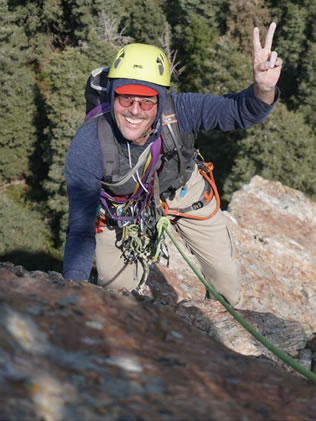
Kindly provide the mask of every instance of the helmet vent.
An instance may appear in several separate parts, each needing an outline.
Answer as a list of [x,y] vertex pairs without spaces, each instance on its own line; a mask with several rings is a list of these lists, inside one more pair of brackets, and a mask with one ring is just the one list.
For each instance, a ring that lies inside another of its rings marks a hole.
[[158,57],[157,59],[159,74],[162,76],[164,72],[164,67],[161,59]]
[[118,67],[120,63],[122,58],[124,58],[125,54],[124,50],[121,55],[120,53],[120,56],[115,60],[114,64],[114,68],[117,68]]

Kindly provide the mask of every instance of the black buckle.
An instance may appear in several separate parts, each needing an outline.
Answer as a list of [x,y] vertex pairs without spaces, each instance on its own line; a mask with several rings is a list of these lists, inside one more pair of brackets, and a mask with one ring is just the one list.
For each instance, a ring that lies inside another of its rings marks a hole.
[[168,152],[164,152],[162,155],[162,161],[166,162],[173,158],[176,154],[178,154],[177,150],[176,149],[175,147],[173,150]]
[[197,210],[202,208],[204,205],[202,201],[199,201],[192,204],[192,206],[193,210]]

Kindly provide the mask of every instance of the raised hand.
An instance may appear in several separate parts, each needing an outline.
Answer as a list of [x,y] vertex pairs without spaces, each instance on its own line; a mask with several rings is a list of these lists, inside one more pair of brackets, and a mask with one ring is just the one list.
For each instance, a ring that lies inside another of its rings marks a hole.
[[271,51],[273,39],[276,27],[276,23],[272,22],[269,27],[264,43],[264,47],[261,46],[259,28],[255,27],[253,31],[253,63],[254,85],[254,90],[257,97],[270,104],[274,101],[275,87],[279,79],[282,66],[282,61],[278,56],[276,51]]

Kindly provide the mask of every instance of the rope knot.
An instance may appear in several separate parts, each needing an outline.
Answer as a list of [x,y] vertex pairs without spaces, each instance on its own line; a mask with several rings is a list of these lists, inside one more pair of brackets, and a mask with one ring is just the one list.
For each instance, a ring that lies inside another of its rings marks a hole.
[[161,216],[158,221],[156,227],[157,225],[157,229],[159,236],[160,236],[163,230],[168,230],[170,227],[170,222],[168,218],[164,216]]

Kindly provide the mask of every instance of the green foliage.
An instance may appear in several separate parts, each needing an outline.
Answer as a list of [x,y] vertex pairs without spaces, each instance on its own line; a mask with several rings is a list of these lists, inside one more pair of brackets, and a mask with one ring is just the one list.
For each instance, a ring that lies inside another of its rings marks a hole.
[[157,0],[150,1],[142,0],[134,0],[130,6],[130,11],[129,16],[127,16],[123,19],[121,24],[125,29],[128,34],[132,37],[135,42],[146,43],[161,46],[161,42],[160,42],[162,35],[166,28],[167,22],[162,9]]
[[13,179],[20,178],[30,175],[29,159],[33,151],[34,145],[36,141],[36,128],[33,124],[36,112],[35,97],[35,79],[31,71],[27,66],[27,55],[25,51],[27,44],[27,40],[22,30],[18,27],[14,18],[10,14],[7,8],[3,4],[0,20],[0,80],[1,84],[0,99],[2,106],[0,117],[1,134],[0,143],[1,152],[0,161],[0,182],[7,182]]
[[227,17],[228,35],[239,43],[239,49],[247,54],[251,54],[252,44],[252,31],[254,26],[258,26],[264,34],[263,29],[272,21],[271,18],[269,9],[265,5],[265,0],[258,0],[254,2],[243,2],[229,1],[229,11]]
[[231,173],[227,178],[224,185],[224,198],[230,201],[231,194],[244,184],[249,182],[254,175],[259,175],[266,179],[277,180],[286,185],[304,192],[312,199],[316,200],[316,177],[315,173],[316,151],[315,147],[316,138],[309,127],[305,124],[303,115],[289,111],[284,104],[278,104],[271,116],[262,123],[247,130],[247,134],[238,143],[238,151],[234,161]]
[[206,22],[195,15],[191,15],[189,22],[183,33],[183,43],[181,48],[179,48],[179,53],[182,57],[181,64],[184,65],[184,70],[181,76],[180,87],[181,85],[182,90],[200,92],[205,85],[205,80],[209,73],[209,64],[213,57],[210,46],[216,37],[216,33],[213,27],[210,27]]
[[298,109],[303,113],[305,117],[305,121],[308,123],[315,133],[316,129],[316,112],[315,114],[316,106],[316,77],[315,73],[316,65],[316,43],[311,43],[307,51],[302,64],[302,78],[298,88],[298,94],[297,96],[299,105]]
[[94,1],[90,0],[71,0],[63,3],[64,11],[64,16],[67,27],[67,31],[71,37],[73,46],[79,42],[77,41],[85,42],[91,29],[96,25],[97,21],[97,16],[98,12],[102,9],[102,1],[98,0]]
[[252,76],[251,57],[240,52],[237,41],[227,36],[218,37],[209,51],[209,58],[205,64],[208,70],[204,73],[203,80],[201,80],[200,89],[200,93],[211,93],[215,95],[220,95],[233,92],[237,92],[249,86],[252,82]]
[[46,66],[46,71],[49,75],[50,83],[50,91],[46,93],[45,104],[49,121],[47,132],[46,144],[43,144],[43,159],[49,167],[48,178],[44,180],[43,185],[48,197],[47,205],[53,217],[57,238],[59,238],[61,232],[65,232],[67,208],[66,190],[64,176],[64,160],[66,152],[70,144],[71,140],[84,118],[84,89],[87,78],[91,70],[89,61],[87,56],[81,54],[79,50],[69,47],[62,52],[52,54],[50,59]]
[[222,18],[219,18],[223,10],[228,7],[226,2],[222,2],[214,0],[211,2],[205,0],[201,1],[195,0],[177,0],[173,2],[165,2],[164,8],[168,21],[171,26],[173,41],[173,47],[176,52],[180,67],[184,68],[179,81],[179,89],[183,91],[188,91],[203,92],[203,88],[207,89],[205,80],[209,73],[209,64],[213,59],[211,48],[214,40],[218,37],[219,30],[224,24]]
[[298,87],[302,78],[301,65],[303,59],[306,53],[307,44],[306,29],[308,25],[310,9],[304,6],[304,1],[299,2],[287,0],[283,0],[283,7],[280,7],[279,1],[272,9],[272,13],[276,18],[278,25],[275,44],[279,55],[283,61],[283,69],[279,84],[282,92],[282,98],[286,101],[288,106],[293,109],[297,108],[297,100],[296,96]]
[[8,1],[10,13],[15,17],[16,23],[20,29],[24,31],[24,34],[27,40],[27,45],[23,46],[27,50],[28,58],[28,62],[39,60],[43,56],[48,54],[52,46],[56,46],[62,44],[62,37],[64,33],[62,0],[48,0],[39,2],[21,1]]
[[54,258],[52,255],[51,237],[50,230],[42,215],[35,211],[29,210],[24,199],[24,193],[19,186],[15,186],[8,194],[0,193],[0,234],[1,238],[0,249],[0,260],[4,261],[7,260],[17,264],[22,264],[26,269],[31,270],[39,269],[46,270],[57,270],[61,271],[61,261],[62,255],[55,254]]
[[190,16],[195,15],[210,25],[208,26],[218,29],[224,30],[226,26],[226,17],[229,6],[229,0],[174,0],[172,1],[163,1],[162,4],[166,16],[169,23],[173,28],[174,36],[178,42],[181,42],[181,35],[190,21]]
[[306,36],[307,40],[306,45],[307,46],[306,51],[302,59],[301,74],[301,79],[299,83],[295,104],[298,104],[298,109],[305,115],[305,120],[312,128],[315,134],[316,126],[316,116],[315,112],[316,108],[316,75],[315,71],[316,67],[316,4],[315,0],[306,1],[309,12],[308,17],[308,22],[306,26]]

